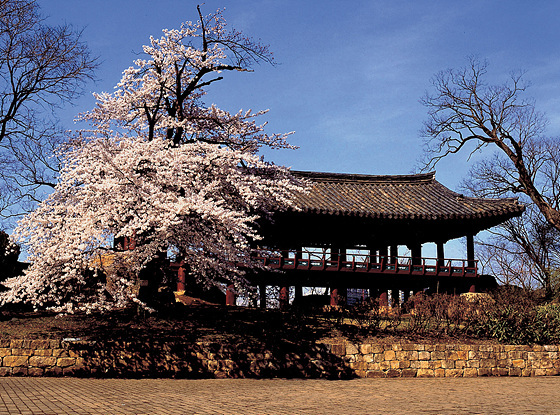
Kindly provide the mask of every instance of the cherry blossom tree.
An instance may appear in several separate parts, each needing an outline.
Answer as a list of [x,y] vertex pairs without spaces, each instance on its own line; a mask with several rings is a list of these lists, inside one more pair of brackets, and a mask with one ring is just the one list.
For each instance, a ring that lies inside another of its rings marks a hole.
[[[114,92],[98,94],[96,108],[80,117],[92,123],[93,129],[83,131],[60,152],[63,167],[54,192],[33,212],[21,220],[13,237],[26,245],[31,266],[21,277],[9,279],[5,284],[9,289],[0,299],[4,302],[29,302],[37,308],[45,307],[64,312],[79,310],[105,310],[140,301],[134,288],[140,272],[167,252],[184,261],[190,273],[207,286],[225,282],[240,287],[245,284],[243,270],[259,266],[251,258],[251,248],[259,241],[258,221],[292,205],[292,195],[305,185],[293,177],[287,168],[265,161],[259,154],[260,147],[293,148],[287,141],[288,134],[267,134],[257,120],[264,112],[241,111],[231,114],[202,101],[208,87],[221,79],[226,71],[247,71],[257,62],[273,62],[268,48],[233,30],[228,30],[220,11],[203,18],[199,8],[200,21],[184,23],[178,30],[164,30],[161,39],[152,38],[144,50],[146,56],[127,69]],[[122,237],[134,237],[135,249],[123,251],[114,248],[113,241]]]

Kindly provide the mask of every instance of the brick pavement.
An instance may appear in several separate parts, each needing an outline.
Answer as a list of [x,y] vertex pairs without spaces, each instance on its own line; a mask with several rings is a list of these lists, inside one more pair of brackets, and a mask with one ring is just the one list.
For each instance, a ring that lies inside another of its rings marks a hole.
[[270,380],[177,380],[155,379],[134,380],[118,379],[39,378],[0,378],[0,415],[15,414],[151,414],[238,414],[249,415],[260,414],[410,414],[560,414],[560,377],[518,378],[494,378],[421,379],[358,379],[349,381],[295,380],[274,379]]

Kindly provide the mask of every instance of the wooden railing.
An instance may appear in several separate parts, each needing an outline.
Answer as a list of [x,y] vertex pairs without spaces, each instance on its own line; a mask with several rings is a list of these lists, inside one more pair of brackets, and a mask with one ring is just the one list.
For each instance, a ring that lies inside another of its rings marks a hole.
[[382,256],[374,256],[359,254],[346,254],[338,258],[334,258],[329,254],[300,251],[282,251],[274,252],[254,251],[255,258],[270,269],[318,271],[331,272],[350,272],[423,275],[463,277],[478,277],[477,260],[455,259],[416,258],[401,256],[386,257]]

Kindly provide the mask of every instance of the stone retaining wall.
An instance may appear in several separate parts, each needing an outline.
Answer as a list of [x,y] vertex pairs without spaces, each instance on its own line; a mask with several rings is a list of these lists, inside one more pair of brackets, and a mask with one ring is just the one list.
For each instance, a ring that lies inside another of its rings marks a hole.
[[59,340],[48,340],[0,339],[0,376],[64,376],[72,375],[84,367],[84,360],[78,352],[69,349],[64,343]]
[[180,342],[112,342],[103,344],[72,339],[62,340],[46,340],[0,339],[0,376],[99,376],[122,377],[188,377],[195,378],[278,377],[349,378],[354,376],[363,377],[465,377],[488,376],[547,376],[560,374],[560,346],[469,345],[443,344],[363,344],[344,343],[299,345],[296,349],[286,345],[270,350],[258,344],[225,344],[213,342],[184,343]]
[[540,346],[506,345],[405,344],[364,344],[341,343],[328,345],[330,352],[343,358],[358,377],[466,377],[489,376],[552,376],[560,374],[560,360],[559,345]]

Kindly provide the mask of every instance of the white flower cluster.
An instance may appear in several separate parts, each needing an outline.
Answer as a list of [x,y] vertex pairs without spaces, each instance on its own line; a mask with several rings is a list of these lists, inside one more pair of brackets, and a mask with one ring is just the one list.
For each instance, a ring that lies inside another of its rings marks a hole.
[[[243,268],[257,266],[251,260],[250,245],[259,238],[254,222],[262,215],[291,206],[294,192],[303,190],[303,184],[294,178],[286,168],[263,161],[257,154],[259,146],[290,148],[286,140],[287,134],[267,135],[254,119],[264,112],[241,111],[233,115],[212,106],[206,107],[202,104],[203,88],[214,81],[203,77],[225,70],[242,70],[243,59],[234,64],[223,62],[229,54],[235,56],[251,53],[246,44],[228,42],[230,36],[239,37],[239,32],[225,33],[223,20],[218,12],[201,23],[185,23],[180,30],[165,30],[162,39],[151,39],[151,45],[144,48],[150,59],[137,61],[135,67],[127,69],[114,94],[99,94],[97,108],[81,117],[92,122],[95,130],[85,131],[62,151],[64,166],[55,191],[33,212],[21,221],[13,236],[28,247],[28,259],[32,264],[21,277],[9,279],[5,284],[10,290],[0,296],[2,302],[29,301],[37,308],[46,307],[65,312],[111,309],[138,300],[130,286],[134,284],[140,270],[161,252],[173,251],[187,263],[191,272],[201,281],[210,284],[225,280],[238,285],[243,283]],[[123,252],[112,250],[113,238],[132,236],[136,243],[136,249]],[[119,278],[106,279],[108,262]],[[262,47],[255,44],[255,50],[262,54]],[[198,48],[193,45],[197,39],[202,40]]]

